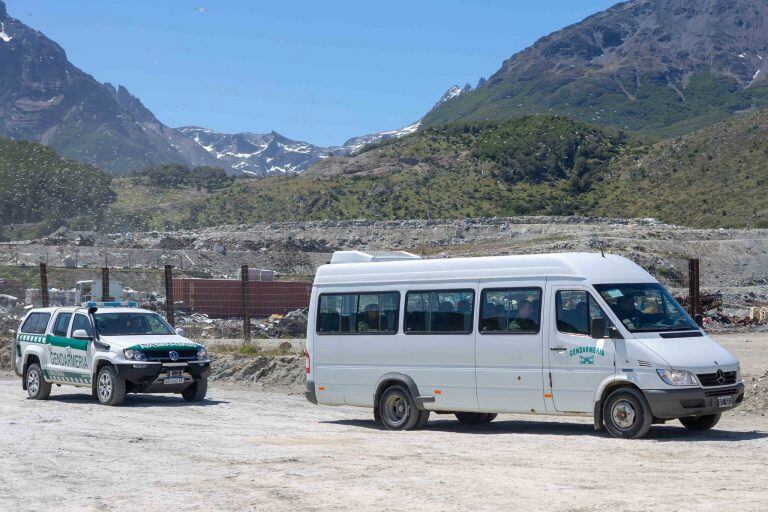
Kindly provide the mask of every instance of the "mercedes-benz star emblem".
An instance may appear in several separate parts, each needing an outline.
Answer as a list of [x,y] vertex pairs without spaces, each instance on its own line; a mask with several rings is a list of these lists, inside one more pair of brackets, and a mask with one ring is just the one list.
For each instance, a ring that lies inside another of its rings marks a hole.
[[724,373],[722,369],[718,369],[716,373],[716,378],[717,382],[721,385],[725,383],[726,378]]
[[[170,351],[169,354],[169,358],[173,361],[177,361],[179,357],[179,356],[178,352],[174,351]],[[720,373],[722,373],[721,371]]]

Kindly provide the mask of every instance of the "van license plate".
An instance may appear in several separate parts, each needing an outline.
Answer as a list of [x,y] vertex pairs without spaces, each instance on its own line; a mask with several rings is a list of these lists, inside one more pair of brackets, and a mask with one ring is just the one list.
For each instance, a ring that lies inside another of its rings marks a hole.
[[168,378],[164,378],[164,384],[183,384],[184,382],[184,378],[182,377],[172,377]]
[[732,405],[732,397],[730,396],[722,396],[718,397],[718,406],[721,408],[728,407]]

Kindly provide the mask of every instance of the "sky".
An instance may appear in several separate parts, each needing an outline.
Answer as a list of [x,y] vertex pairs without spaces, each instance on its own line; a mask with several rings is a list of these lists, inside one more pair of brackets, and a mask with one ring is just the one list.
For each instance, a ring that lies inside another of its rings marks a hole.
[[70,61],[102,82],[124,85],[168,126],[198,125],[226,133],[276,131],[288,137],[320,145],[340,145],[353,136],[399,128],[421,118],[450,86],[472,83],[495,72],[504,60],[546,35],[614,4],[615,0],[390,0],[386,2],[317,0],[5,0],[9,15],[42,32],[65,48]]

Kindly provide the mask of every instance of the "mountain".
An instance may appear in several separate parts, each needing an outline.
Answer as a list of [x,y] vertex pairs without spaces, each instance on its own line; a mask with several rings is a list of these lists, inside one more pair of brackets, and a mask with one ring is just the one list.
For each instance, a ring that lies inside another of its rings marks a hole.
[[40,142],[57,150],[62,156],[95,165],[107,170],[122,173],[149,165],[171,162],[187,163],[198,165],[214,163],[208,154],[178,132],[164,125],[132,95],[124,88],[101,83],[69,62],[63,49],[41,33],[8,16],[4,2],[0,1],[0,137]]
[[660,136],[686,133],[722,119],[736,112],[768,105],[768,0],[633,0],[620,4],[543,38],[505,61],[499,70],[476,89],[439,106],[424,117],[424,126],[433,126],[450,121],[501,119],[532,113],[560,114],[584,121],[614,126]]
[[273,131],[266,134],[247,133],[229,134],[222,134],[209,129],[198,127],[183,127],[178,130],[214,158],[218,166],[253,175],[288,174],[301,172],[316,162],[333,154],[341,153],[340,148],[327,148],[315,146],[309,143],[291,140]]

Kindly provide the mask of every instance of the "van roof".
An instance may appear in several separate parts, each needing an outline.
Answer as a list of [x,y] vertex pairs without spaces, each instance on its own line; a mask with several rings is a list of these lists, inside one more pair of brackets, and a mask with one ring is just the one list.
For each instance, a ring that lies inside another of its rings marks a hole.
[[406,282],[453,281],[508,278],[515,279],[529,278],[533,279],[556,278],[587,281],[595,283],[657,282],[648,272],[630,260],[619,255],[592,253],[553,253],[543,254],[467,258],[410,259],[395,261],[348,263],[334,263],[321,266],[315,276],[315,284],[320,285],[377,283],[377,284]]

